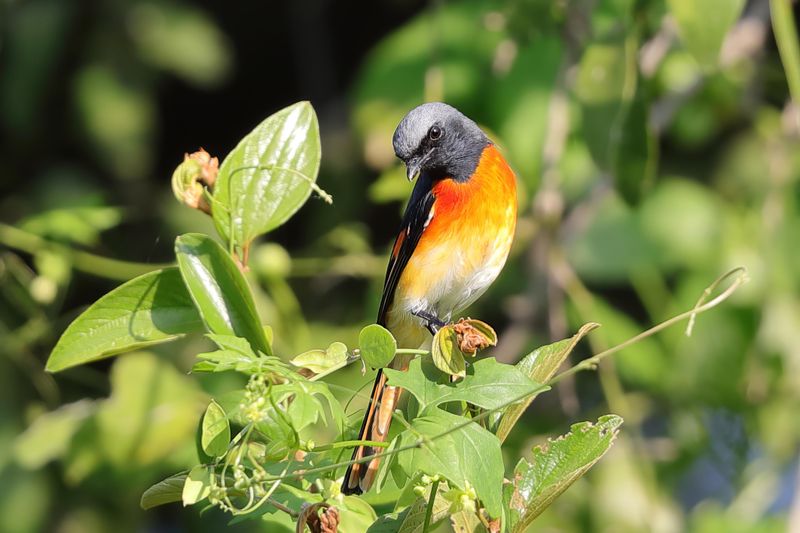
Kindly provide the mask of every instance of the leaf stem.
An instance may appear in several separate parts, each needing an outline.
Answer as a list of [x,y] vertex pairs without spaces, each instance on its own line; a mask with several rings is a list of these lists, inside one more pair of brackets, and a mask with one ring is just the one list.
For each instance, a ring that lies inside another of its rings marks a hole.
[[34,234],[4,223],[0,223],[0,243],[29,254],[33,254],[49,248],[59,248],[69,258],[74,268],[85,273],[104,278],[125,281],[146,273],[175,265],[171,263],[142,263],[123,261],[104,257],[80,250],[51,241]]
[[439,479],[435,479],[431,485],[430,493],[427,504],[425,517],[423,524],[423,533],[428,533],[433,512],[434,503],[436,498],[440,481]]
[[384,448],[388,447],[389,443],[381,441],[363,440],[350,440],[346,441],[340,441],[320,446],[316,446],[308,451],[317,452],[343,448],[353,448],[361,446],[377,447]]

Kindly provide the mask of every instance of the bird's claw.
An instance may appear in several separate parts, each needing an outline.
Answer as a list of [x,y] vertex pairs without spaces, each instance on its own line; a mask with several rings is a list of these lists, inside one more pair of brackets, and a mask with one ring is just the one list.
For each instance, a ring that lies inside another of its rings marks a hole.
[[423,311],[412,312],[413,315],[418,317],[426,322],[425,327],[430,331],[432,335],[436,335],[439,329],[446,325],[446,322],[440,319],[434,314]]

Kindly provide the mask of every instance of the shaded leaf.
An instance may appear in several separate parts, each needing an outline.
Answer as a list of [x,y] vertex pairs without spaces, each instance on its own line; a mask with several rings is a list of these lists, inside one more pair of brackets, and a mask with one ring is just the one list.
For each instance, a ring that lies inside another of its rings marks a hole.
[[281,110],[267,118],[250,133],[230,152],[221,165],[214,193],[212,212],[216,226],[221,235],[242,247],[247,247],[254,238],[269,231],[282,224],[297,211],[308,198],[319,169],[321,151],[317,118],[313,108],[309,102],[300,102]]
[[147,489],[141,496],[140,507],[145,510],[169,503],[182,501],[182,494],[187,478],[187,474],[176,474],[165,479]]
[[224,411],[220,405],[212,400],[208,406],[203,417],[202,425],[201,442],[203,450],[206,454],[212,457],[222,457],[227,451],[228,445],[230,441],[230,424]]
[[[566,339],[538,348],[519,361],[516,366],[523,374],[538,382],[545,383],[549,381],[580,340],[589,333],[601,325],[595,323],[588,323],[583,325],[573,337]],[[504,410],[495,434],[503,442],[519,418],[537,395],[532,395],[523,401],[510,406]]]
[[385,328],[377,324],[372,324],[363,328],[359,334],[359,347],[362,360],[370,367],[375,368],[382,368],[388,365],[390,361],[394,358],[397,347],[396,341],[390,332]]
[[478,360],[466,370],[464,378],[454,383],[449,381],[449,376],[441,372],[427,359],[418,358],[411,361],[407,372],[388,369],[384,370],[388,378],[389,383],[407,390],[418,399],[420,412],[428,407],[454,401],[466,401],[474,405],[487,409],[493,409],[503,405],[512,399],[540,389],[548,390],[529,378],[515,366],[501,363],[492,358]]
[[185,334],[203,330],[201,319],[185,287],[177,268],[168,268],[142,275],[113,290],[98,300],[70,324],[57,343],[48,360],[46,370],[53,372],[131,350],[175,339]]
[[271,356],[271,350],[262,326],[257,315],[251,291],[245,279],[228,253],[215,241],[206,235],[189,233],[180,236],[176,239],[175,248],[179,269],[196,307],[207,327],[212,333],[242,337],[248,340],[254,348]]
[[536,517],[573,483],[587,472],[610,448],[623,421],[621,417],[614,415],[607,415],[599,418],[596,424],[584,422],[573,425],[569,433],[547,443],[534,448],[532,461],[522,458],[515,468],[512,482],[504,487],[504,501],[508,509],[508,521],[509,531],[515,533],[524,531]]

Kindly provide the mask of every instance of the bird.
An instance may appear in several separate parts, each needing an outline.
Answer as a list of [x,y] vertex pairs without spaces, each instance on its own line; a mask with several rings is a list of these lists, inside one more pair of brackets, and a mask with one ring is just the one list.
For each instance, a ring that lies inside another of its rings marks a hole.
[[[434,333],[479,298],[499,275],[507,259],[513,240],[517,216],[516,176],[500,150],[475,122],[450,105],[440,102],[421,104],[408,112],[395,130],[392,141],[395,154],[405,165],[409,182],[416,180],[391,252],[376,322],[387,328],[396,339],[398,348],[429,349]],[[379,368],[359,434],[359,440],[385,442],[402,390],[387,383],[386,376]],[[370,458],[378,453],[378,447],[360,446],[353,450],[352,461],[345,474],[341,489],[344,494],[361,494],[370,488],[377,475],[380,457]],[[389,366],[394,369],[407,370],[411,356],[397,354]]]

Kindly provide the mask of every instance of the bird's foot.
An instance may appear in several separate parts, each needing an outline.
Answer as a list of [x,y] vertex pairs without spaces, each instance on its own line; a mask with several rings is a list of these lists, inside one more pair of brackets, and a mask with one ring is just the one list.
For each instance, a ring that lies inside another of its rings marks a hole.
[[446,322],[442,320],[435,315],[424,311],[417,311],[412,313],[413,315],[418,317],[426,322],[425,327],[430,331],[432,335],[436,335],[439,329],[446,325]]

